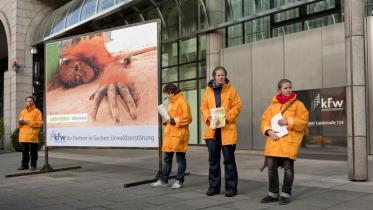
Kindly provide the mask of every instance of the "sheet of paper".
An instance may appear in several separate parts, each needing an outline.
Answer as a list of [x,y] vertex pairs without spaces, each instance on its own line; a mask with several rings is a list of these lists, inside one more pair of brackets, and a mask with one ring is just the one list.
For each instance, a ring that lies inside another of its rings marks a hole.
[[225,125],[226,118],[225,115],[225,111],[223,107],[218,108],[210,109],[210,110],[211,117],[210,128],[214,129],[224,127]]
[[161,104],[157,107],[158,112],[163,119],[167,121],[170,120],[170,116],[168,115],[167,111],[164,106],[165,105]]
[[283,118],[281,112],[277,114],[272,117],[271,122],[271,126],[273,131],[275,131],[277,136],[282,137],[288,134],[288,130],[287,130],[286,126],[280,126],[278,123],[279,120]]

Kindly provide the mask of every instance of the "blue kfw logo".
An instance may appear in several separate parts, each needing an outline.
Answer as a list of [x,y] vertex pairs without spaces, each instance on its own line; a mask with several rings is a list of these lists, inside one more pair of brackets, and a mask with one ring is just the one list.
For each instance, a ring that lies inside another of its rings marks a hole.
[[56,142],[65,142],[66,140],[66,136],[65,136],[58,132],[57,135],[53,130],[50,137]]

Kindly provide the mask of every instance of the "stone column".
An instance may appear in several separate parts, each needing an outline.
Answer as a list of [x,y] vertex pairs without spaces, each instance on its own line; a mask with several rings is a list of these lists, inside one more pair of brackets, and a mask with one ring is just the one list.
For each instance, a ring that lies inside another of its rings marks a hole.
[[345,26],[346,59],[347,79],[347,131],[348,155],[348,176],[351,181],[366,181],[368,177],[367,142],[367,122],[366,113],[367,109],[366,100],[366,90],[364,44],[364,7],[362,0],[345,0],[344,3],[345,18],[344,16]]
[[[224,29],[216,31],[206,34],[206,64],[207,72],[206,70],[207,79],[211,79],[211,75],[212,71],[215,67],[220,65],[220,49],[224,48]],[[224,22],[225,12],[225,5],[224,1],[206,0],[206,6],[208,15],[210,22],[210,27]]]

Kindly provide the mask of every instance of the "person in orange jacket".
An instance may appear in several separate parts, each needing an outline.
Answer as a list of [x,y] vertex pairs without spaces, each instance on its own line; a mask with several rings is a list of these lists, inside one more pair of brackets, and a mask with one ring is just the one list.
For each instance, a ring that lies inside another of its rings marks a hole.
[[[227,71],[223,66],[219,66],[214,69],[212,74],[213,79],[209,81],[204,95],[202,99],[201,110],[205,125],[204,137],[209,153],[209,187],[206,193],[209,197],[220,193],[221,181],[221,170],[220,166],[221,150],[223,154],[225,169],[225,196],[232,197],[237,194],[238,174],[234,154],[237,142],[237,122],[241,107],[241,101],[236,89],[232,86],[227,77]],[[224,108],[226,122],[224,127],[214,129],[209,127],[212,119],[211,114],[211,109],[218,108],[220,107]]]
[[175,181],[171,187],[173,189],[180,189],[183,185],[186,168],[186,160],[185,155],[188,147],[189,137],[189,125],[192,121],[192,118],[189,104],[182,93],[175,84],[169,83],[164,87],[163,92],[167,97],[169,101],[169,103],[167,111],[171,119],[162,123],[165,127],[164,138],[163,140],[162,151],[164,155],[164,165],[162,170],[158,181],[150,185],[155,187],[162,186],[167,186],[169,177],[172,167],[172,161],[174,153],[176,153],[176,158],[178,166],[177,176]]
[[[308,126],[309,114],[303,103],[297,99],[296,95],[292,90],[292,83],[287,79],[281,79],[278,84],[278,94],[273,98],[271,103],[262,116],[261,128],[263,133],[266,137],[265,151],[264,152],[268,168],[269,190],[268,195],[261,200],[262,203],[266,203],[278,201],[282,205],[287,205],[290,201],[291,193],[294,177],[294,165],[302,139]],[[272,130],[271,123],[271,119],[278,113],[282,113],[282,118],[277,122],[281,126],[286,126],[289,133],[281,137],[278,136],[276,131]],[[284,167],[284,181],[281,194],[279,194],[279,188],[278,167]]]
[[21,165],[17,170],[22,170],[29,169],[29,163],[31,158],[31,170],[36,170],[37,164],[38,155],[37,150],[39,143],[39,132],[43,124],[43,121],[41,111],[35,107],[35,100],[33,96],[29,96],[25,98],[25,108],[20,112],[18,124],[20,129],[19,132],[19,142],[23,144],[22,160]]

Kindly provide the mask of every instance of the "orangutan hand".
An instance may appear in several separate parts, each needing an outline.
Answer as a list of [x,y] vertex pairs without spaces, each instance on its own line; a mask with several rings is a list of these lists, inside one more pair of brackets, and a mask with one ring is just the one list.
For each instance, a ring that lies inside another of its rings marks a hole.
[[137,118],[137,112],[136,110],[139,104],[139,99],[140,99],[138,91],[135,87],[134,83],[126,84],[118,82],[99,86],[99,88],[91,95],[89,99],[94,101],[94,105],[91,114],[92,120],[96,120],[97,113],[103,99],[106,95],[108,100],[110,113],[113,120],[118,123],[120,122],[119,112],[118,101],[123,105],[129,115],[133,120]]

